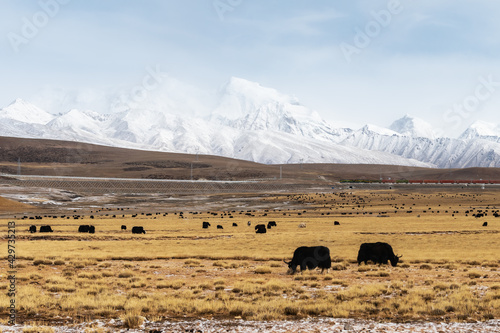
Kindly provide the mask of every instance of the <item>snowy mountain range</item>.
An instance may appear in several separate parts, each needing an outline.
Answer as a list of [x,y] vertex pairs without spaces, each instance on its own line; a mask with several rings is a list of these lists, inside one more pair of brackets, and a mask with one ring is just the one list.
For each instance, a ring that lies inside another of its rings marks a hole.
[[367,125],[359,129],[341,128],[330,125],[315,112],[300,104],[296,98],[288,96],[277,91],[243,79],[231,78],[216,95],[217,103],[208,116],[194,116],[192,112],[181,113],[178,105],[134,105],[118,112],[105,114],[87,110],[72,109],[62,114],[53,114],[19,98],[0,111],[0,136],[65,140],[131,148],[197,154],[210,154],[270,164],[281,163],[336,163],[359,164],[385,164],[448,168],[481,167],[500,167],[500,126],[483,122],[476,122],[458,138],[439,137],[428,123],[418,118],[407,115],[397,120],[388,128]]

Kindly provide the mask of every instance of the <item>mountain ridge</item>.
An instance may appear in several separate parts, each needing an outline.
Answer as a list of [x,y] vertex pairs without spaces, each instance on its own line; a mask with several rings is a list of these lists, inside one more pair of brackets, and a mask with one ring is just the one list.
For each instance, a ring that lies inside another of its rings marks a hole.
[[300,104],[296,98],[285,95],[272,88],[263,87],[257,83],[233,77],[218,93],[219,99],[211,114],[203,117],[171,112],[164,107],[136,107],[115,113],[103,114],[88,110],[72,109],[65,113],[53,115],[28,102],[18,99],[0,111],[1,135],[18,137],[56,139],[99,144],[120,147],[197,154],[211,154],[269,164],[296,163],[339,163],[354,164],[365,163],[447,168],[482,167],[500,167],[500,127],[485,123],[472,126],[457,139],[438,137],[429,124],[418,118],[407,115],[395,121],[387,128],[367,124],[359,129],[333,127],[314,111]]

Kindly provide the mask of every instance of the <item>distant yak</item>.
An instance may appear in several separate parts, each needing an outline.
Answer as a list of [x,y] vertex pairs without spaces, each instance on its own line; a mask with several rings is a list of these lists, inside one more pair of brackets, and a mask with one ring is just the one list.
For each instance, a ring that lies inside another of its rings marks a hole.
[[40,231],[38,232],[53,232],[53,231],[50,225],[45,225],[40,227]]
[[312,270],[318,267],[322,269],[322,273],[326,269],[331,268],[331,262],[330,251],[328,247],[322,246],[317,246],[309,247],[304,246],[297,248],[294,252],[292,260],[289,262],[284,261],[288,266],[293,275],[299,265],[302,272],[308,269]]
[[358,265],[363,261],[366,265],[368,261],[378,264],[386,264],[389,260],[392,266],[396,266],[399,260],[403,256],[396,256],[393,251],[392,247],[387,243],[378,242],[376,243],[362,243],[358,252],[358,258],[357,256]]
[[89,232],[90,225],[80,225],[78,229],[78,232],[82,232],[87,233]]
[[146,232],[142,226],[135,226],[133,227],[132,228],[132,233],[135,234],[146,234]]
[[92,225],[80,225],[78,231],[78,232],[89,233],[95,233],[95,227]]
[[255,229],[256,233],[264,233],[268,232],[266,230],[266,225],[264,224],[259,224],[255,226]]

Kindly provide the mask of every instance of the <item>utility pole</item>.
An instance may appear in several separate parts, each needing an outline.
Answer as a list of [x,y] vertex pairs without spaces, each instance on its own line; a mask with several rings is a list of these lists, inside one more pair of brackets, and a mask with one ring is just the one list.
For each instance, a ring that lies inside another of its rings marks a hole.
[[21,163],[20,158],[18,158],[18,162],[17,175],[20,176],[21,174]]

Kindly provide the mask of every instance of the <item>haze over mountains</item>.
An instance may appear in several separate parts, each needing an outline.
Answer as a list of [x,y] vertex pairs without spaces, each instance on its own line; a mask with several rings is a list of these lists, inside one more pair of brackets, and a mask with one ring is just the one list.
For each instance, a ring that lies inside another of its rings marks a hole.
[[[89,110],[73,109],[61,114],[53,114],[21,99],[17,99],[8,106],[0,110],[0,135],[27,138],[43,138],[101,144],[120,147],[198,154],[210,154],[269,164],[282,163],[337,163],[360,164],[385,164],[447,168],[482,167],[500,167],[500,126],[484,122],[476,122],[458,138],[439,137],[431,125],[420,119],[407,115],[397,120],[388,128],[367,125],[359,129],[336,127],[326,122],[315,112],[300,104],[296,98],[288,96],[277,91],[243,79],[231,78],[216,95],[217,102],[209,116],[196,116],[191,112],[182,113],[182,105],[133,105],[118,112],[104,114]],[[196,101],[190,101],[190,105],[197,105]]]

